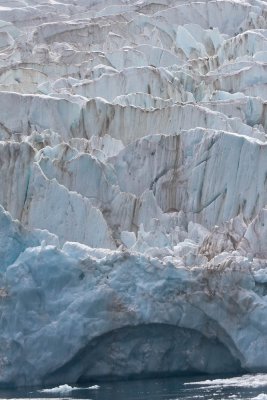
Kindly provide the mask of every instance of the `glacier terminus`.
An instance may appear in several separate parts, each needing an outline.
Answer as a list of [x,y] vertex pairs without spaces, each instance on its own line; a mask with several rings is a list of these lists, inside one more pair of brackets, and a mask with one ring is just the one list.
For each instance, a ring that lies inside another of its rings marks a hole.
[[212,374],[267,372],[267,2],[259,0],[0,0],[0,387],[75,384],[99,380],[165,376],[197,373]]

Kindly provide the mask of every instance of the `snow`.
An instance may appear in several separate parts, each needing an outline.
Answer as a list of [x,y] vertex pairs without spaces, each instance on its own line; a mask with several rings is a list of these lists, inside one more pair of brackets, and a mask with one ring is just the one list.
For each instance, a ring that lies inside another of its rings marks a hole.
[[[80,0],[70,3],[41,0],[19,2],[15,0],[0,9],[0,385],[45,385],[51,393],[67,393],[77,389],[76,382],[185,373],[254,373],[267,371],[267,289],[266,258],[267,194],[266,190],[267,164],[266,120],[267,44],[266,2],[259,0],[185,1],[169,0],[136,2],[131,0]],[[265,384],[265,374],[207,381],[204,386],[235,386]]]

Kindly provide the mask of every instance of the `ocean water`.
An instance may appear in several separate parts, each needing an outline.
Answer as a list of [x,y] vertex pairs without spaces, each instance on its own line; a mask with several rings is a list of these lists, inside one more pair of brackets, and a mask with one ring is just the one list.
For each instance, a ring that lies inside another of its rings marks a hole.
[[71,399],[106,400],[176,400],[181,399],[194,400],[198,399],[203,400],[242,399],[267,400],[267,374],[255,374],[232,377],[216,377],[204,376],[181,378],[171,378],[114,382],[103,382],[90,386],[86,385],[80,386],[61,385],[56,387],[21,389],[22,390],[0,390],[0,399]]

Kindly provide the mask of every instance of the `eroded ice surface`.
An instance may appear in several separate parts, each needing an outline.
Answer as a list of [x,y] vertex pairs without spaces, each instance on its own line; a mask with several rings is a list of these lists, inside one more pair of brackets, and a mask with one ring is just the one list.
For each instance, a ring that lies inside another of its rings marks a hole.
[[61,385],[100,379],[192,373],[220,373],[267,370],[267,144],[266,140],[267,36],[267,2],[259,0],[180,1],[174,0],[90,0],[64,1],[14,0],[0,3],[0,340],[0,385]]

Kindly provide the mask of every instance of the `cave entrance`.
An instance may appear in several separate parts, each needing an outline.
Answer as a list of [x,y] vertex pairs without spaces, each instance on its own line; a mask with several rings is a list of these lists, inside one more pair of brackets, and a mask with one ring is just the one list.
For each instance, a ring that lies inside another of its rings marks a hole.
[[171,325],[161,324],[150,324],[123,328],[111,331],[89,342],[87,346],[82,349],[65,365],[49,376],[46,382],[53,383],[65,381],[83,383],[92,381],[105,380],[161,377],[202,373],[214,374],[223,373],[238,373],[242,372],[239,360],[235,359],[224,345],[216,339],[207,338],[195,330],[180,328]]

